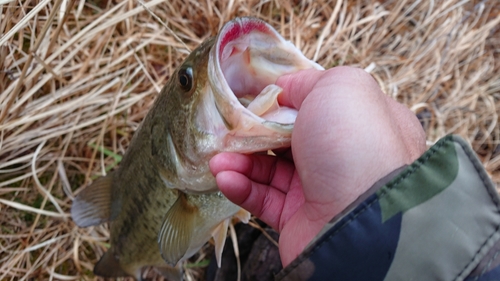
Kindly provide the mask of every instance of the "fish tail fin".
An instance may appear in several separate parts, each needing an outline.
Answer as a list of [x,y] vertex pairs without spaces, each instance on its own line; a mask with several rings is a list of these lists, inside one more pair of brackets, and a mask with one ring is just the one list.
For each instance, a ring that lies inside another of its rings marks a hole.
[[125,271],[122,267],[118,260],[113,253],[114,252],[111,247],[101,258],[96,264],[93,271],[95,275],[101,276],[107,278],[114,278],[119,277],[130,276],[130,274]]

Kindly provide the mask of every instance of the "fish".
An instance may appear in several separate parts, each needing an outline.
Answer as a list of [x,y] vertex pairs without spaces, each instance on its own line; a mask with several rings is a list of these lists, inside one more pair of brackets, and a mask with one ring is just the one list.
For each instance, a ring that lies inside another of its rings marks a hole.
[[224,25],[217,36],[208,38],[195,49],[174,72],[163,88],[132,138],[130,145],[117,169],[98,179],[78,193],[72,204],[71,217],[78,227],[87,227],[110,222],[110,247],[95,265],[93,274],[108,278],[128,276],[141,280],[145,268],[152,267],[170,280],[183,280],[182,262],[192,256],[210,239],[214,239],[216,258],[219,265],[229,223],[235,217],[247,223],[251,214],[231,202],[219,191],[214,176],[210,173],[208,162],[215,154],[226,151],[244,153],[262,152],[290,146],[292,129],[297,115],[297,110],[278,104],[277,99],[283,89],[275,84],[279,76],[305,69],[323,69],[320,65],[304,56],[302,52],[278,33],[271,25],[257,18],[244,17],[231,20]]

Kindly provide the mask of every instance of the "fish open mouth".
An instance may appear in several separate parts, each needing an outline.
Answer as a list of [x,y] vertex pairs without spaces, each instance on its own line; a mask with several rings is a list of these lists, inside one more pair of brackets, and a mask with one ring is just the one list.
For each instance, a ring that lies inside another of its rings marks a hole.
[[278,104],[277,97],[283,90],[275,84],[278,77],[304,69],[314,68],[323,69],[322,67],[306,58],[294,45],[287,41],[269,25],[265,22],[255,18],[240,18],[230,22],[223,27],[216,41],[215,53],[217,64],[224,77],[225,82],[241,105],[255,115],[268,121],[284,124],[293,124],[297,114],[296,110]]

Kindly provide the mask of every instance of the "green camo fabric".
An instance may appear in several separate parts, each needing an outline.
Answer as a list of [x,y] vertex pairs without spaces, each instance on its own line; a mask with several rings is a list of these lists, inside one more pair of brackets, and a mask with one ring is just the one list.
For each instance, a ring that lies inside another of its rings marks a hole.
[[[434,146],[415,162],[410,166],[398,177],[380,189],[377,193],[380,199],[383,221],[389,220],[392,216],[400,212],[404,212],[428,200],[444,190],[451,184],[456,177],[458,172],[458,160],[453,142],[446,141],[444,140]],[[406,183],[402,184],[403,180]]]
[[[332,219],[306,248],[298,258],[277,275],[277,280],[429,280],[484,280],[479,278],[493,268],[500,267],[500,259],[496,259],[500,254],[500,199],[495,187],[478,158],[468,144],[458,136],[448,136],[440,140],[411,165],[395,171],[382,179],[339,215]],[[377,261],[391,260],[382,268],[368,262],[384,264]],[[364,276],[363,279],[352,279],[352,276]],[[377,272],[376,279],[369,272]],[[498,242],[499,250],[495,250]]]
[[448,136],[442,139],[392,181],[380,189],[378,193],[384,220],[402,211],[400,234],[394,258],[384,280],[462,280],[475,268],[488,251],[499,239],[500,214],[499,197],[494,186],[477,157],[468,144],[458,136]]

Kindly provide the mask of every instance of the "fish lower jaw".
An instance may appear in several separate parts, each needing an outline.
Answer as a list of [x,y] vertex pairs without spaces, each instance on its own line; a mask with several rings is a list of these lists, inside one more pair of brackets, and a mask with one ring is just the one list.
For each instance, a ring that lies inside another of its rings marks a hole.
[[206,160],[199,160],[199,162],[206,162],[206,165],[203,165],[200,170],[195,170],[183,167],[182,165],[178,165],[176,170],[177,172],[174,179],[160,173],[160,177],[162,180],[165,187],[166,188],[179,191],[190,194],[204,194],[218,192],[219,190],[216,184],[215,179],[209,170],[208,165],[208,161],[210,158],[209,156]]
[[279,148],[289,147],[291,143],[291,136],[283,137],[277,137],[257,136],[249,137],[233,135],[233,136],[230,135],[226,137],[224,151],[227,152],[248,153],[263,152]]

